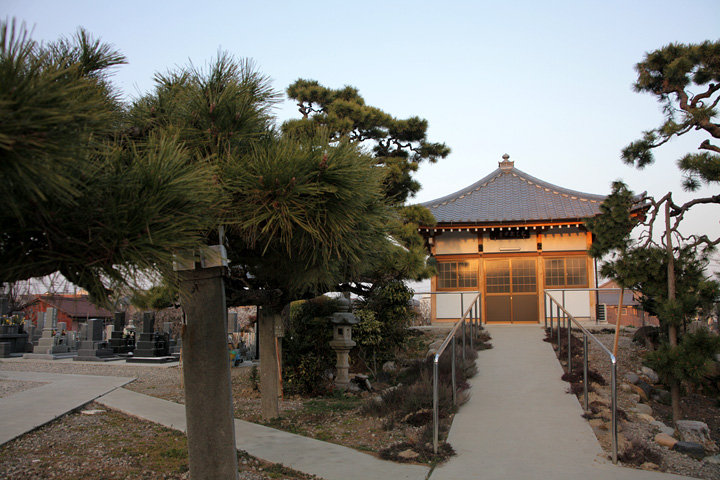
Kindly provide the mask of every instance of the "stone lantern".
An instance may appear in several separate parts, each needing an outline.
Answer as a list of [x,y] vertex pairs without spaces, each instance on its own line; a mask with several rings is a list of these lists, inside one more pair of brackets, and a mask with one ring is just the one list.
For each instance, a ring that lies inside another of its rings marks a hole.
[[333,328],[333,339],[330,344],[337,354],[337,373],[334,384],[340,389],[346,390],[350,382],[349,377],[349,351],[357,344],[352,339],[352,325],[358,323],[359,319],[349,312],[350,301],[343,297],[338,302],[338,311],[329,318]]

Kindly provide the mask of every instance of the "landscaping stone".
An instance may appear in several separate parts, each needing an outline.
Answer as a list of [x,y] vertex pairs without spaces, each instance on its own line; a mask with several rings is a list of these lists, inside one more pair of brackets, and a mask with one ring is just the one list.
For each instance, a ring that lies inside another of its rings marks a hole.
[[656,464],[651,462],[644,462],[640,467],[641,469],[645,470],[654,471],[658,471],[660,467]]
[[674,445],[673,450],[684,454],[698,460],[703,460],[706,454],[705,450],[701,444],[693,442],[679,441]]
[[676,425],[680,439],[686,442],[689,442],[701,444],[709,453],[716,453],[719,451],[717,445],[711,439],[708,425],[704,422],[687,420],[678,420]]
[[620,386],[620,390],[623,392],[628,393],[631,391],[631,386],[626,383],[622,383]]
[[640,413],[642,414],[638,414],[638,419],[639,419],[644,422],[650,424],[655,421],[655,418],[649,415]]
[[659,377],[657,373],[652,369],[648,367],[643,366],[641,369],[643,375],[648,378],[651,382],[651,383],[655,384],[659,383]]
[[395,362],[391,361],[390,361],[383,363],[382,370],[383,372],[390,373],[395,372],[397,369]]
[[665,390],[660,390],[656,389],[653,394],[651,398],[659,403],[667,406],[671,405],[671,395],[669,391]]
[[633,410],[638,413],[641,414],[650,415],[650,417],[653,413],[653,411],[652,407],[646,404],[645,404],[640,403],[635,406]]
[[408,449],[398,454],[399,457],[410,460],[413,460],[419,457],[419,454],[411,449]]
[[645,393],[644,397],[646,401],[650,398],[653,391],[654,390],[652,386],[646,382],[642,380],[639,380],[636,385],[638,387]]
[[638,375],[632,372],[628,372],[626,375],[626,378],[629,383],[633,385],[637,384],[637,382],[641,380],[640,379]]
[[662,446],[668,447],[668,448],[672,449],[678,441],[678,440],[671,436],[664,433],[660,433],[655,435],[654,439],[656,443]]
[[661,433],[664,433],[670,436],[673,436],[675,431],[674,428],[670,427],[666,425],[661,421],[656,420],[656,421],[650,423],[655,426],[659,429]]
[[720,454],[717,455],[711,456],[709,456],[704,458],[703,461],[709,463],[720,465]]
[[649,399],[648,395],[645,392],[639,385],[632,384],[631,387],[632,391],[636,393],[635,394],[639,395],[641,401],[647,402]]

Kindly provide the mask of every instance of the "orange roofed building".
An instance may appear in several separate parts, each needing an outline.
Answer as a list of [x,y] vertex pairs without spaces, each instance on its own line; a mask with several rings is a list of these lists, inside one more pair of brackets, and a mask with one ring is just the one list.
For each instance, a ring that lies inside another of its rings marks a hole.
[[58,310],[57,321],[66,323],[68,331],[79,331],[79,323],[85,323],[89,319],[96,318],[105,320],[107,322],[112,320],[113,314],[107,310],[96,306],[90,302],[87,295],[73,294],[45,294],[41,295],[34,295],[24,308],[26,318],[32,319],[33,324],[37,327],[37,316],[38,312],[46,312],[48,308],[55,308]]
[[[482,318],[484,323],[539,323],[544,317],[543,289],[549,288],[594,288],[594,263],[587,251],[592,243],[592,234],[584,227],[584,219],[598,215],[605,196],[579,192],[554,185],[529,175],[515,167],[506,154],[497,169],[477,182],[453,194],[421,204],[430,210],[437,222],[436,226],[420,226],[419,230],[437,263],[438,275],[431,279],[431,292],[457,292],[453,295],[432,295],[431,319],[434,323],[456,321],[460,318],[461,304],[466,308],[479,290],[482,295]],[[580,312],[580,317],[595,319],[595,294],[579,293],[573,299],[573,312]]]

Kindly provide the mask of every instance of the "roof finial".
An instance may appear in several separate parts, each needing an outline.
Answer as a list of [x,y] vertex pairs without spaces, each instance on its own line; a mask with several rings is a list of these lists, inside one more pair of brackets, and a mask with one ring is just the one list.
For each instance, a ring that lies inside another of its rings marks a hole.
[[501,157],[503,158],[503,162],[499,162],[499,168],[504,171],[508,171],[512,169],[514,167],[514,163],[513,161],[509,161],[510,156],[507,154],[505,154]]

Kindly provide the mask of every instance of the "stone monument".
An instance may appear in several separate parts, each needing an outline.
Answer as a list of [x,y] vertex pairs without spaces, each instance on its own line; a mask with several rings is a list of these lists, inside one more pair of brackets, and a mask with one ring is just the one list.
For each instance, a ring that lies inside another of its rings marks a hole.
[[169,335],[164,332],[154,332],[155,312],[143,312],[142,317],[142,332],[137,341],[133,356],[128,358],[126,362],[135,363],[161,363],[178,360],[169,353]]
[[334,382],[337,388],[345,391],[348,387],[350,382],[349,375],[349,351],[357,344],[352,339],[352,325],[357,324],[360,320],[349,312],[350,301],[342,296],[338,302],[338,312],[334,313],[330,318],[333,328],[333,339],[330,344],[337,354],[337,365],[336,363],[337,374]]
[[124,334],[126,313],[124,312],[115,312],[113,324],[109,342],[110,346],[115,354],[121,356],[128,356],[128,354],[134,351],[135,347],[134,340]]
[[121,358],[114,355],[113,350],[103,338],[104,321],[101,319],[89,319],[85,331],[85,337],[81,339],[78,351],[78,355],[72,360],[77,361],[107,361],[120,360]]

